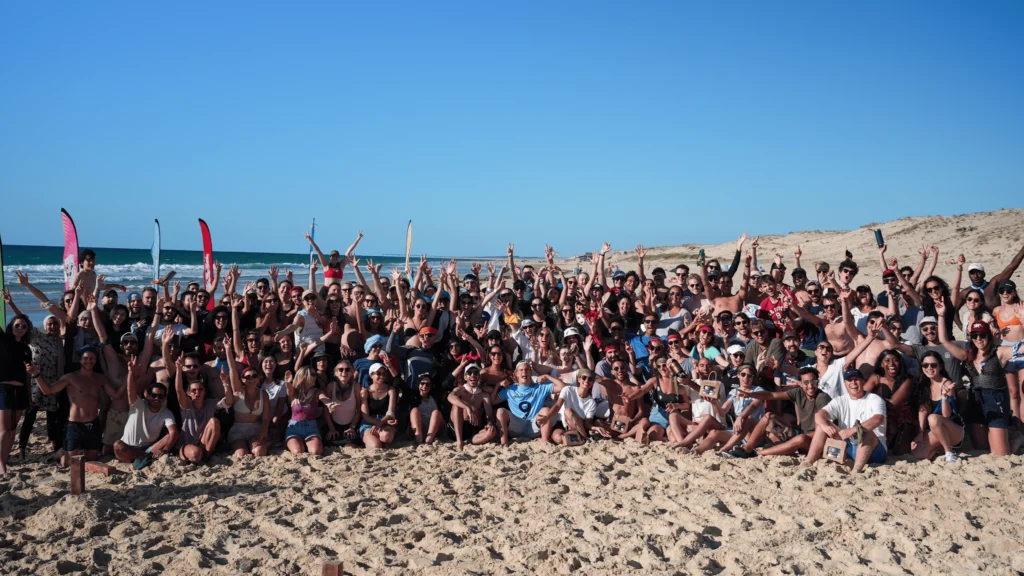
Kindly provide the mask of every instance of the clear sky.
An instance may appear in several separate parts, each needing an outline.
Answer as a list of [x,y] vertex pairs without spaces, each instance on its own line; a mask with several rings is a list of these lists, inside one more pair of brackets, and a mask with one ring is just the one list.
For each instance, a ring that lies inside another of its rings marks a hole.
[[197,216],[210,222],[217,250],[303,252],[302,232],[315,215],[322,247],[344,249],[362,227],[361,253],[403,253],[405,224],[414,219],[414,251],[453,255],[500,255],[512,239],[521,254],[540,255],[546,241],[565,255],[596,249],[604,239],[618,248],[733,239],[746,228],[751,234],[848,228],[907,215],[960,213],[1024,206],[1024,2],[624,2],[618,1],[474,2],[333,2],[91,3],[3,2],[0,9],[0,230],[6,243],[60,245],[59,207],[75,216],[83,246],[149,248],[153,217],[162,219],[165,248],[201,249]]

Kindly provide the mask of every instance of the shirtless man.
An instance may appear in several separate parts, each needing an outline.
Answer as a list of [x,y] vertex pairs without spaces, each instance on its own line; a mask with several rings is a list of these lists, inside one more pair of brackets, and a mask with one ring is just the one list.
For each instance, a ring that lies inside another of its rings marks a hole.
[[849,306],[845,299],[838,299],[828,294],[821,299],[822,316],[812,314],[802,305],[795,302],[791,308],[805,321],[824,330],[827,340],[831,344],[836,357],[842,357],[852,351],[856,343],[850,334],[844,320],[849,313]]
[[457,449],[461,450],[464,444],[464,438],[468,436],[472,445],[482,445],[492,441],[497,437],[498,431],[494,412],[488,394],[481,388],[480,367],[476,364],[469,364],[464,371],[465,381],[463,385],[456,388],[448,395],[448,401],[452,405],[451,414],[451,426],[455,436]]
[[[631,379],[629,363],[623,360],[617,360],[611,365],[612,378],[598,377],[596,387],[601,389],[607,401],[598,405],[593,428],[599,430],[602,436],[620,439],[640,436],[647,425],[642,413],[642,399],[633,399],[628,393],[636,390],[639,384]],[[596,389],[594,395],[598,395]]]
[[64,452],[61,456],[60,463],[62,467],[70,466],[72,456],[84,454],[88,460],[93,460],[98,457],[102,446],[103,423],[99,417],[100,391],[103,390],[114,399],[124,395],[126,389],[113,387],[108,378],[94,371],[98,361],[98,355],[93,348],[87,348],[81,353],[79,370],[65,375],[52,385],[48,384],[42,377],[38,367],[34,365],[26,365],[27,371],[44,394],[53,395],[67,388],[71,406],[64,447]]
[[739,291],[735,294],[730,293],[734,282],[732,276],[716,271],[708,273],[705,266],[700,266],[703,284],[710,287],[707,294],[716,313],[727,310],[735,314],[742,310],[746,301],[750,277],[750,271],[752,256],[749,251],[745,258],[743,276]]

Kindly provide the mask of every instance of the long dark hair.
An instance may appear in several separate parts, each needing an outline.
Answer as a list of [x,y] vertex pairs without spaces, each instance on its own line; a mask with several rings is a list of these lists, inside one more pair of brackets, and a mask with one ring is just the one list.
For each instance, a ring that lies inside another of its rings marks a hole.
[[897,389],[907,381],[909,386],[914,384],[913,380],[907,370],[905,361],[900,353],[894,350],[884,350],[877,359],[874,366],[875,373],[880,379],[885,373],[883,366],[883,360],[890,356],[896,357],[898,363],[897,372],[893,379],[893,384],[892,393],[895,393]]
[[[922,368],[920,377],[918,380],[918,397],[919,405],[926,406],[931,400],[931,388],[930,379],[924,373]],[[939,373],[943,380],[952,380],[946,369],[944,360],[938,352],[934,351],[928,351],[919,359],[922,364],[927,360],[931,359],[938,363],[939,367]]]
[[26,345],[31,343],[31,336],[33,329],[33,325],[29,317],[23,314],[20,314],[15,316],[10,320],[5,329],[8,338],[13,341],[16,341],[13,332],[13,326],[16,321],[23,320],[27,325],[27,329],[23,338],[20,342]]
[[936,311],[934,301],[930,294],[925,287],[931,282],[937,283],[941,289],[941,298],[946,310],[950,311],[954,310],[952,303],[950,291],[948,284],[940,277],[934,275],[929,277],[921,284],[922,288],[922,308],[926,315],[937,317],[938,315]]

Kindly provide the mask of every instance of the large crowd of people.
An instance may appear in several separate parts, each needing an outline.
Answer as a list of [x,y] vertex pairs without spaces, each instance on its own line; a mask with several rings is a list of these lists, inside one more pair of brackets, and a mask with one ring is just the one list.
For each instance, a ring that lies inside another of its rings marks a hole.
[[[19,271],[16,279],[50,312],[39,328],[3,294],[13,314],[0,339],[0,475],[24,455],[39,411],[45,411],[46,435],[56,457],[114,458],[140,469],[165,454],[198,464],[219,453],[266,458],[279,450],[320,455],[327,449],[382,449],[398,443],[507,444],[516,437],[573,446],[593,441],[666,442],[679,452],[715,452],[730,459],[804,454],[808,463],[824,457],[852,461],[855,471],[897,455],[954,462],[966,440],[974,449],[1009,455],[1021,421],[1020,367],[1024,367],[1024,307],[1011,277],[1024,258],[1024,247],[1001,272],[987,279],[985,266],[956,259],[953,285],[934,273],[939,250],[923,247],[917,269],[886,258],[886,246],[879,247],[877,271],[862,270],[851,256],[834,267],[822,261],[805,270],[797,246],[789,273],[783,255],[775,254],[769,271],[757,269],[758,239],[739,238],[731,263],[702,259],[667,270],[645,266],[646,250],[637,246],[635,272],[607,266],[608,243],[593,253],[588,270],[563,271],[548,247],[545,264],[517,266],[512,244],[505,263],[478,265],[462,276],[454,260],[432,268],[424,256],[412,274],[354,256],[361,234],[345,253],[325,253],[306,235],[315,253],[305,279],[271,268],[265,277],[242,280],[238,267],[216,267],[216,279],[208,285],[165,282],[133,293],[97,275],[95,253],[81,251],[81,269],[69,290],[53,300]],[[884,289],[876,294],[861,278],[878,274]]]

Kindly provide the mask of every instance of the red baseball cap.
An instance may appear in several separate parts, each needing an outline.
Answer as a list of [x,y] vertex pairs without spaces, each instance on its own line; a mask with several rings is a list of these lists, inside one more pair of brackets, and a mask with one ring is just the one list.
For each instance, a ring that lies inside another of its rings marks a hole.
[[989,324],[985,322],[981,321],[972,322],[968,331],[969,334],[978,333],[991,334],[991,330]]

